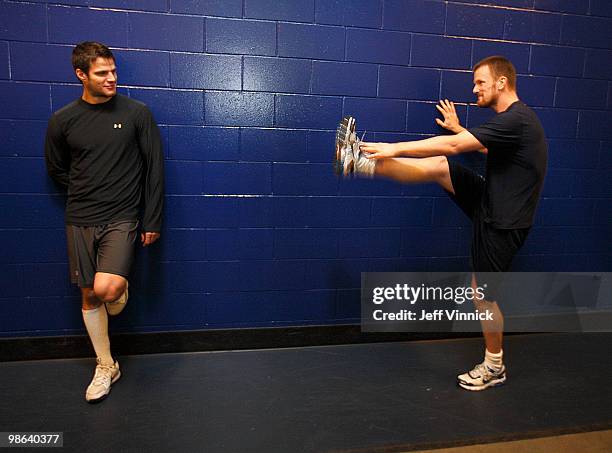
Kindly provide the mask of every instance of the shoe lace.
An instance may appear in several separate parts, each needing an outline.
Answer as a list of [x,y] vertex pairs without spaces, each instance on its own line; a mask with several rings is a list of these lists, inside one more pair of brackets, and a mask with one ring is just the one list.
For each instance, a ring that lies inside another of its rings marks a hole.
[[484,363],[479,363],[481,364],[477,364],[473,370],[474,373],[486,378],[488,378],[492,376],[491,372],[488,368]]
[[110,382],[112,374],[112,369],[114,365],[102,365],[97,365],[93,381],[93,385],[97,386],[102,385],[106,385]]

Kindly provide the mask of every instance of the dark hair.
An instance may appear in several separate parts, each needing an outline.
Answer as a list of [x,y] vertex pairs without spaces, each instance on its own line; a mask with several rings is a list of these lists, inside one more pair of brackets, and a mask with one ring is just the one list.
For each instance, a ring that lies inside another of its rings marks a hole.
[[491,56],[483,59],[474,65],[473,71],[474,71],[483,66],[488,66],[494,79],[497,79],[502,76],[506,76],[508,83],[508,87],[513,90],[516,90],[516,70],[512,63],[506,58],[502,56]]
[[71,59],[74,70],[81,69],[86,74],[88,74],[92,62],[93,62],[98,58],[102,58],[115,60],[114,56],[108,47],[98,42],[87,41],[77,44],[73,50]]

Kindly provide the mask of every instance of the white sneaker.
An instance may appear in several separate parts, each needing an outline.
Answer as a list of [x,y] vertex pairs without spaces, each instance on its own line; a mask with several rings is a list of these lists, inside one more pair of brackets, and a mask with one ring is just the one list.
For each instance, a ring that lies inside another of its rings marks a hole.
[[362,177],[369,178],[373,178],[374,176],[376,161],[372,159],[368,159],[364,152],[360,150],[361,141],[358,137],[353,145],[353,156],[355,161],[354,166],[354,173]]
[[336,174],[346,177],[351,177],[357,175],[364,177],[374,177],[375,161],[367,158],[360,148],[361,141],[356,134],[356,122],[353,117],[348,116],[343,118],[338,127],[336,132],[334,165]]
[[504,384],[506,380],[506,370],[503,364],[499,370],[494,370],[485,365],[484,362],[477,365],[469,372],[457,376],[459,386],[467,390],[474,391],[480,391],[490,387],[492,387]]
[[342,175],[347,176],[353,172],[353,145],[356,139],[355,130],[356,123],[354,117],[348,116],[342,119],[337,129],[335,144],[335,157],[334,161],[335,171],[336,175]]
[[112,302],[105,303],[106,308],[109,315],[115,316],[122,312],[125,307],[127,303],[128,297],[128,284],[126,281],[126,288],[123,294],[116,300]]
[[111,385],[119,379],[121,375],[118,362],[116,360],[113,365],[102,365],[100,358],[98,358],[94,376],[86,391],[86,398],[87,402],[92,403],[98,402],[104,399],[110,392]]

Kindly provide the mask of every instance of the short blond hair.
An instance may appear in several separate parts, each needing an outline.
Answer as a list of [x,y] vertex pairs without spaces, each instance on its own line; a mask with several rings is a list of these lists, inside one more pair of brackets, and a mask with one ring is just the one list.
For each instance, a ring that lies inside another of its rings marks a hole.
[[488,66],[493,76],[496,80],[503,76],[507,78],[508,87],[512,90],[516,90],[516,70],[513,64],[506,58],[502,56],[491,56],[481,60],[473,66],[473,71],[475,71],[481,67]]

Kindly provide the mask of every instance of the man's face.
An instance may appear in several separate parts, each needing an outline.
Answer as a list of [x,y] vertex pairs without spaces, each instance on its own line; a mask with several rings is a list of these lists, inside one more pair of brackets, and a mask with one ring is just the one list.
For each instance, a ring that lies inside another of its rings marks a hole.
[[478,68],[474,73],[473,82],[474,84],[473,93],[477,95],[477,105],[480,107],[486,108],[496,103],[499,95],[497,87],[498,84],[491,73],[488,65],[485,65]]
[[86,91],[93,97],[101,97],[108,98],[113,97],[116,93],[117,76],[115,63],[113,59],[108,59],[99,57],[91,63],[88,74],[86,74],[82,71],[77,69],[77,75],[82,82]]

